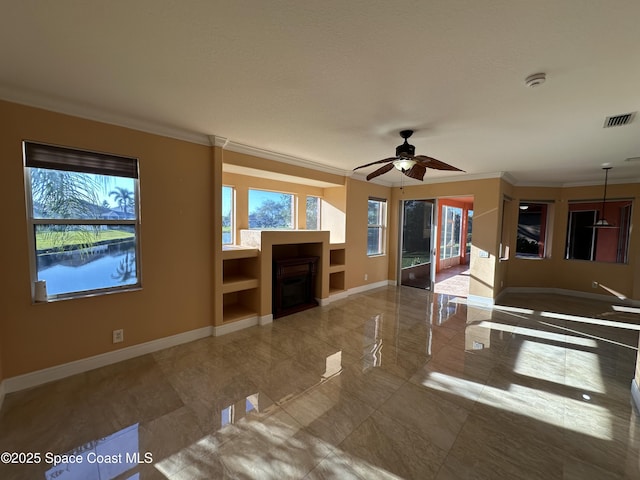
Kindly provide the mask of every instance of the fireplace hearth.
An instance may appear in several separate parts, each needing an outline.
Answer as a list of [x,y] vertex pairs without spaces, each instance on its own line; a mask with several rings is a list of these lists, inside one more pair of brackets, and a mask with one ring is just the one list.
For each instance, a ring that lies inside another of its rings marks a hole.
[[319,257],[312,256],[277,259],[273,261],[273,317],[278,318],[319,305],[315,299],[315,282]]

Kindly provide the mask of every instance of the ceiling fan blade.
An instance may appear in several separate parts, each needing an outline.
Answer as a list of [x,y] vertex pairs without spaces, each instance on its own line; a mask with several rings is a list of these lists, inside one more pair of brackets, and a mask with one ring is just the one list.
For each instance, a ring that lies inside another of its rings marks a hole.
[[417,155],[413,158],[420,164],[425,167],[438,170],[459,171],[465,171],[450,165],[434,158],[422,155]]
[[391,162],[397,159],[397,157],[391,157],[384,159],[370,163],[356,167],[355,169],[354,167],[354,171],[358,169],[368,167],[372,165],[389,162]]
[[406,176],[422,181],[426,171],[426,167],[418,163],[415,163],[410,169],[405,171],[405,170],[402,171]]
[[[394,167],[393,163],[388,163],[388,164],[381,167],[368,175],[367,174],[366,180],[368,181],[378,176],[388,172],[389,171],[394,168]],[[375,162],[378,163],[380,162]]]

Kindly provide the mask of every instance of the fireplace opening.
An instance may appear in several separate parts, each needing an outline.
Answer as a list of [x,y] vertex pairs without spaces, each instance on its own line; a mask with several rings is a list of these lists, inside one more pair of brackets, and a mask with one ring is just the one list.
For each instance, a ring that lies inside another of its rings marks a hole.
[[315,299],[315,282],[319,257],[295,257],[273,260],[273,316],[278,318],[319,305]]

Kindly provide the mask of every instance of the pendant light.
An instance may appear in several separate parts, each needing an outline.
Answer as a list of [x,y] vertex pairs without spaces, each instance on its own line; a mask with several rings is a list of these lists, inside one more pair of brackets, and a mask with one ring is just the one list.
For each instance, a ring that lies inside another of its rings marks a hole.
[[597,217],[598,218],[594,225],[591,226],[594,228],[617,228],[616,226],[612,225],[606,220],[605,215],[605,209],[607,189],[608,177],[608,171],[613,167],[606,166],[602,168],[605,170],[605,175],[604,192],[603,196],[601,214],[599,213]]

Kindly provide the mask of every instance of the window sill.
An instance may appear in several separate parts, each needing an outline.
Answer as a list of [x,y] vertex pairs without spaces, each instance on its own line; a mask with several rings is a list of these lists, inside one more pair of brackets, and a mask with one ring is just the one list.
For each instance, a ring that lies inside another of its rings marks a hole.
[[66,296],[49,298],[47,301],[37,301],[32,298],[31,303],[33,305],[43,305],[65,301],[70,300],[74,300],[108,295],[131,292],[140,291],[142,290],[142,286],[137,285],[130,288],[126,288],[106,291],[100,291],[90,292],[79,294],[74,294]]

